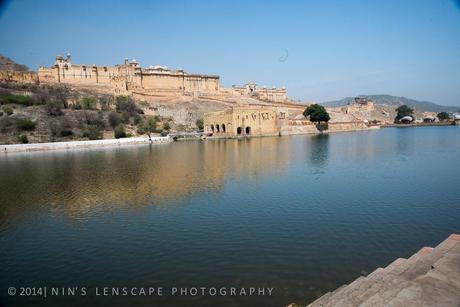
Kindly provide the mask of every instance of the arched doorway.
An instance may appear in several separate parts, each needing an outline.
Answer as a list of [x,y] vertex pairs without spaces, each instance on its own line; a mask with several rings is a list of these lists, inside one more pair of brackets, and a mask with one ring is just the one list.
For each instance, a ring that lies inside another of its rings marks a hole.
[[219,132],[220,132],[220,129],[219,124],[216,124],[216,131]]
[[226,132],[226,128],[225,124],[222,124],[222,132],[226,133],[224,132]]
[[213,133],[214,131],[214,125],[211,124],[211,129]]
[[237,127],[237,134],[240,135],[241,135],[242,131],[242,127]]
[[246,134],[250,134],[251,132],[251,127],[247,126],[245,129],[245,132]]

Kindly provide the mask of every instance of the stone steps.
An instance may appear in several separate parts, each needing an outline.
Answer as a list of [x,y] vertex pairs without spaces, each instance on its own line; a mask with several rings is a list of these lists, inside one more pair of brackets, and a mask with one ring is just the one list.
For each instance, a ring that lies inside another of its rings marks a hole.
[[360,306],[364,307],[377,306],[456,306],[460,306],[460,235],[453,234],[434,248],[424,247],[408,259],[398,258],[385,268],[378,268],[366,277],[362,276],[352,282],[324,295],[308,305],[312,307],[327,306]]
[[393,284],[398,277],[409,269],[419,261],[423,257],[431,253],[433,249],[429,247],[424,247],[405,261],[400,261],[395,263],[397,260],[391,264],[386,268],[388,272],[382,279],[376,282],[366,291],[357,295],[356,297],[352,298],[347,302],[350,302],[349,306],[358,306],[366,301],[373,296],[387,288],[388,286]]
[[[406,288],[411,286],[413,281],[418,277],[427,274],[435,263],[438,260],[454,246],[459,241],[453,240],[451,236],[440,244],[429,253],[421,256],[411,266],[390,282],[384,285],[379,292],[374,294],[372,297],[368,298],[366,302],[361,305],[364,306],[387,305],[389,301],[393,299],[399,292]],[[459,257],[457,261],[460,261]]]

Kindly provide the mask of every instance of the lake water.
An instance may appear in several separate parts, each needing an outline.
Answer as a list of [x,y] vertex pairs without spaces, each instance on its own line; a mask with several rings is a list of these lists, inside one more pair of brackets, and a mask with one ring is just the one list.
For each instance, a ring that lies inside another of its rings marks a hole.
[[[390,262],[399,257],[408,257],[424,246],[434,246],[454,232],[460,233],[460,127],[425,127],[311,136],[278,137],[231,140],[184,142],[152,146],[148,145],[109,149],[0,155],[0,306],[35,305],[72,306],[94,305],[123,306],[283,306],[291,302],[308,303],[320,295]],[[274,287],[272,296],[170,295],[170,287]],[[88,295],[62,296],[8,296],[8,287],[46,287],[86,287]],[[163,287],[163,296],[97,296],[92,291],[97,287]]]

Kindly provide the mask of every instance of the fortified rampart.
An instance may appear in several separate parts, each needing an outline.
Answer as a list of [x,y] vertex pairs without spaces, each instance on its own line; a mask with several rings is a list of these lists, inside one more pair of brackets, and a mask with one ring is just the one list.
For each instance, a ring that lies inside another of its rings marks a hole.
[[141,68],[137,61],[125,59],[123,64],[112,66],[106,66],[75,64],[72,63],[70,55],[66,57],[57,56],[55,63],[52,67],[39,67],[38,74],[40,82],[53,83],[66,83],[70,84],[94,86],[94,85],[109,86],[113,89],[115,93],[136,92],[147,95],[151,94],[180,95],[194,93],[210,93],[219,91],[219,76],[198,74],[189,74],[182,70],[176,70],[174,71],[162,66],[152,66],[148,68]]
[[36,72],[30,71],[18,71],[0,70],[0,80],[3,81],[9,82],[30,83],[38,83],[39,81],[38,77]]
[[119,95],[132,94],[145,99],[152,97],[202,96],[221,98],[231,95],[252,97],[266,102],[288,102],[286,88],[274,88],[259,87],[253,82],[248,82],[242,87],[223,88],[220,84],[220,76],[214,75],[188,73],[181,69],[172,70],[164,66],[151,66],[143,69],[136,60],[126,60],[121,64],[110,66],[104,66],[92,64],[74,64],[69,53],[66,57],[57,55],[54,64],[50,67],[39,67],[38,72],[0,71],[0,81],[15,82],[60,83],[92,88],[98,91],[103,91]]

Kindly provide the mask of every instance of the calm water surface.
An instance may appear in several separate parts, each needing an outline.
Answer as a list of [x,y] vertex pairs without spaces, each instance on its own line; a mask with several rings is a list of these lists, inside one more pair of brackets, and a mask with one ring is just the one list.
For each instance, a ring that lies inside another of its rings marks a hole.
[[[302,136],[178,143],[156,146],[138,146],[113,149],[6,155],[0,155],[0,306],[35,305],[75,306],[92,305],[123,306],[283,306],[291,302],[308,303],[320,295],[390,262],[399,257],[407,257],[422,247],[436,245],[451,233],[460,231],[460,127],[428,127],[408,129],[382,129],[378,131],[312,136]],[[63,287],[160,286],[165,289],[164,297],[96,297],[89,292],[86,297],[12,297],[7,295],[7,288],[12,287]],[[274,287],[272,297],[217,296],[173,297],[168,294],[167,287]]]

